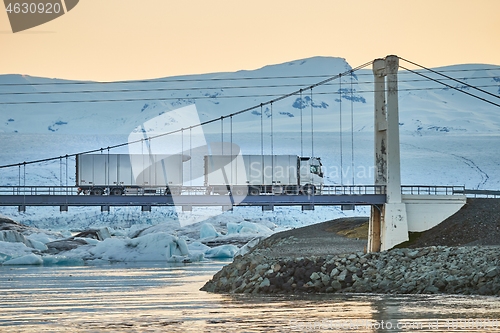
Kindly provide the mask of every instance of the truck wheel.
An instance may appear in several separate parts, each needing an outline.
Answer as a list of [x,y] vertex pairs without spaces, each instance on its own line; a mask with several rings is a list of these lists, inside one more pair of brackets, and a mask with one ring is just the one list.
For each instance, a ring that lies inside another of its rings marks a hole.
[[260,189],[256,187],[250,187],[249,192],[250,195],[252,196],[256,196],[260,194]]
[[302,193],[309,196],[314,195],[316,191],[316,189],[314,185],[306,184],[302,189]]
[[280,195],[284,194],[284,187],[280,185],[276,186],[273,186],[273,194],[276,195]]
[[181,193],[181,189],[177,187],[169,187],[169,190],[171,191],[169,191],[171,195],[180,195]]
[[236,187],[234,190],[234,194],[239,196],[246,195],[247,195],[248,190],[247,189],[247,188],[240,187]]
[[110,195],[120,196],[123,195],[123,190],[120,188],[113,188],[112,190],[111,188]]
[[104,191],[102,188],[93,188],[90,192],[91,195],[96,195],[100,196],[103,195]]

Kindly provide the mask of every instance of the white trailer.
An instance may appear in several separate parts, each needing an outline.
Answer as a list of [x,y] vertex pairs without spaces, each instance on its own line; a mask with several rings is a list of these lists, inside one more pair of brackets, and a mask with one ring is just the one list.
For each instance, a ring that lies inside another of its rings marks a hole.
[[302,193],[310,195],[322,193],[323,181],[322,165],[319,157],[300,157],[295,155],[208,155],[204,157],[205,185],[209,193],[224,194],[231,193],[237,195],[258,195],[262,193],[285,194],[297,194]]
[[143,155],[115,154],[81,154],[76,156],[76,184],[79,188],[79,193],[81,192],[95,195],[101,195],[106,193],[112,195],[121,195],[125,193],[159,193],[163,194],[180,193],[183,182],[183,162],[190,158],[183,155],[167,155],[147,154]]

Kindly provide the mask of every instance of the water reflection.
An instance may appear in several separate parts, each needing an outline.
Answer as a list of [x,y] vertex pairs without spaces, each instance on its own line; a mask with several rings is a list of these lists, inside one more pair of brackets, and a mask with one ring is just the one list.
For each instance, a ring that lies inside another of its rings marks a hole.
[[[337,295],[277,295],[269,296],[247,295],[221,295],[202,292],[198,290],[224,263],[220,261],[185,265],[169,265],[156,263],[136,265],[119,265],[67,267],[0,267],[0,332],[64,332],[68,331],[115,332],[119,331],[134,332],[341,332],[349,331],[364,332],[447,332],[452,331],[473,332],[494,331],[499,332],[500,303],[498,298],[473,296],[431,296]],[[466,323],[465,319],[476,320],[476,325],[482,323],[477,318],[490,325],[488,329],[471,327],[472,322]]]

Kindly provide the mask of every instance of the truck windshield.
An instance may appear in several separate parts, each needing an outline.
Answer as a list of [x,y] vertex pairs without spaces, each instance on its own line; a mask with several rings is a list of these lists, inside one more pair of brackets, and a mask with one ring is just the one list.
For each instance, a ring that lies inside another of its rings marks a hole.
[[310,172],[314,174],[320,174],[321,170],[321,167],[318,165],[311,165],[310,168]]

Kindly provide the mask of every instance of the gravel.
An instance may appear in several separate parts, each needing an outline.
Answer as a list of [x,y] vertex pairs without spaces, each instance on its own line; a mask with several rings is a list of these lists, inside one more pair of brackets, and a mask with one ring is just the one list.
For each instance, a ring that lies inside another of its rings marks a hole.
[[342,230],[355,228],[367,222],[368,217],[356,217],[354,218],[342,218],[277,233],[260,242],[253,251],[254,253],[264,255],[268,257],[280,258],[287,257],[292,258],[308,256],[323,256],[335,254],[363,252],[367,244],[367,240],[353,239],[347,238],[339,235],[336,233]]
[[500,245],[500,199],[486,198],[467,199],[467,204],[459,211],[437,226],[418,235],[416,240],[410,243],[407,247],[416,248],[430,246],[471,246]]

